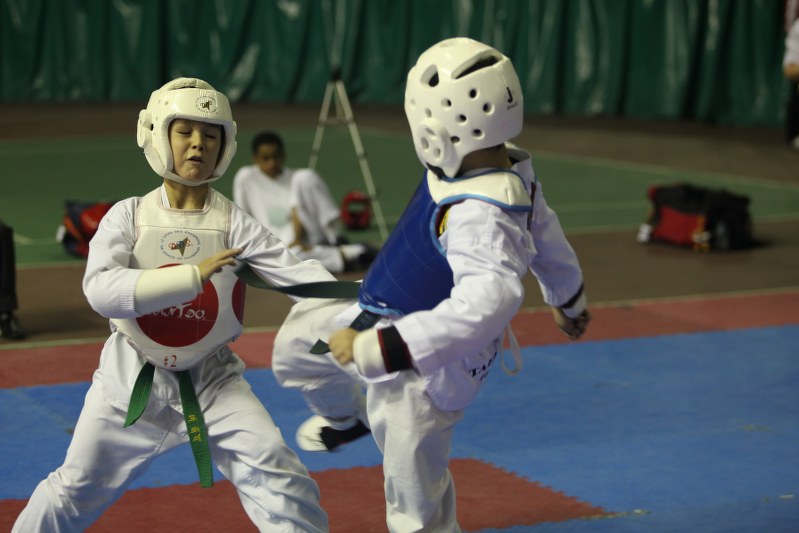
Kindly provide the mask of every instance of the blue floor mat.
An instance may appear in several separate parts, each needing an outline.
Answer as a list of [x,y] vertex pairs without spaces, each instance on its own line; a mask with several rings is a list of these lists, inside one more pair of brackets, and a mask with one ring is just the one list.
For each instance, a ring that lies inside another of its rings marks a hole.
[[[604,509],[619,516],[503,530],[512,533],[527,531],[577,532],[642,531],[799,531],[799,325],[524,348],[525,369],[513,378],[495,368],[485,387],[456,430],[452,457],[475,458]],[[0,449],[5,459],[0,470],[0,498],[27,498],[37,483],[63,459],[88,383],[0,390]],[[249,370],[246,375],[293,447],[293,432],[309,414],[298,393],[277,387],[270,370]],[[196,470],[188,446],[159,458],[135,488],[196,483]],[[311,471],[381,464],[379,454],[371,439],[362,439],[339,454],[299,454]]]

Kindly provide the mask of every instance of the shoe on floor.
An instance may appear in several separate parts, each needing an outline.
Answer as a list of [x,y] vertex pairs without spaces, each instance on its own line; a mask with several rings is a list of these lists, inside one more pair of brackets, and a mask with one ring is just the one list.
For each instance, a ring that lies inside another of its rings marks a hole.
[[21,329],[17,317],[12,313],[2,313],[0,316],[0,336],[12,340],[17,340],[24,339],[26,336],[25,332]]
[[365,250],[358,258],[358,262],[364,270],[368,269],[376,257],[380,249],[380,248],[376,246],[369,243],[364,243]]
[[370,429],[359,420],[355,425],[347,429],[339,430],[332,428],[329,421],[323,417],[315,415],[304,422],[297,431],[296,436],[296,442],[301,449],[306,451],[323,452],[331,452],[343,445],[351,442],[370,433]]
[[[351,249],[350,255],[344,254],[345,261],[344,272],[362,272],[368,269],[376,257],[380,248],[369,243],[359,243],[354,245],[348,245]],[[357,249],[357,253],[351,251]]]

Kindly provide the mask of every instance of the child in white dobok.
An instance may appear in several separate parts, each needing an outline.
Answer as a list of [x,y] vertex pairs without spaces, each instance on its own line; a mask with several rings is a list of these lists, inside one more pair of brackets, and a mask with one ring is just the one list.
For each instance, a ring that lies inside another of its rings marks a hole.
[[[370,432],[382,452],[388,528],[394,532],[422,531],[459,532],[455,509],[455,491],[448,468],[453,428],[481,387],[499,356],[502,335],[524,299],[522,279],[530,269],[537,278],[558,326],[573,340],[581,336],[590,320],[579,263],[553,211],[547,205],[528,153],[507,142],[520,133],[524,122],[521,85],[509,59],[491,47],[463,37],[442,41],[422,54],[408,75],[404,106],[418,157],[427,170],[403,215],[363,279],[358,305],[309,299],[295,305],[275,341],[272,367],[281,385],[300,389],[314,415],[298,429],[297,443],[306,450],[328,451]],[[328,341],[332,355],[320,355],[316,340]]]
[[264,279],[277,286],[335,279],[316,261],[299,262],[274,235],[209,186],[225,172],[236,150],[236,127],[227,97],[200,79],[177,78],[153,93],[138,122],[138,142],[155,172],[164,178],[162,185],[144,196],[118,202],[103,219],[91,244],[83,286],[89,303],[101,315],[109,318],[112,332],[104,347],[63,464],[38,485],[12,531],[82,531],[92,524],[158,456],[178,446],[191,442],[203,486],[212,486],[212,463],[234,484],[246,513],[260,531],[328,531],[327,515],[319,506],[319,489],[243,378],[244,364],[227,345],[242,332],[244,287],[232,271],[236,261],[246,262]]

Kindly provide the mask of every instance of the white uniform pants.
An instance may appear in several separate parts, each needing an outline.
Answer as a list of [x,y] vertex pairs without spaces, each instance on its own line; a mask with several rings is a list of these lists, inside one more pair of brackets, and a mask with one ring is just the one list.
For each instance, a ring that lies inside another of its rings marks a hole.
[[[442,411],[435,406],[425,391],[423,378],[414,371],[402,371],[392,379],[366,384],[366,415],[374,438],[383,455],[387,522],[389,530],[394,533],[425,532],[448,533],[460,531],[456,518],[455,490],[448,466],[450,457],[452,430],[463,415],[463,411]],[[352,304],[305,299],[294,306],[274,341],[273,370],[278,381],[282,386],[299,389],[313,412],[326,418],[362,417],[361,406],[362,386],[355,373],[336,364],[331,356],[310,354],[309,349],[318,338],[326,340],[332,331],[340,327],[335,318]]]
[[[107,403],[102,396],[102,384],[95,380],[89,390],[64,463],[37,486],[12,531],[23,533],[45,531],[49,533],[82,531],[98,519],[105,509],[121,496],[130,483],[145,472],[157,456],[181,445],[189,445],[182,414],[168,407],[158,409],[152,401],[140,419],[132,426],[123,429],[125,413]],[[263,532],[322,532],[328,530],[327,516],[319,505],[319,489],[295,454],[286,444],[267,411],[251,391],[248,383],[241,377],[223,386],[204,414],[213,462],[234,485],[244,508],[253,523]]]

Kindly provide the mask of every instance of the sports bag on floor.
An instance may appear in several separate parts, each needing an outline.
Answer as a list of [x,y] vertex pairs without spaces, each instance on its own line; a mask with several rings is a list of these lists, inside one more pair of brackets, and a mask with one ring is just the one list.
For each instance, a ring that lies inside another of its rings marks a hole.
[[72,255],[84,258],[88,256],[89,242],[96,232],[100,222],[103,217],[113,205],[113,202],[84,202],[67,200],[65,206],[65,211],[62,222],[58,229],[57,238],[63,245],[66,251]]
[[651,209],[647,220],[639,229],[638,242],[661,242],[691,248],[696,251],[727,250],[747,249],[753,245],[751,218],[748,209],[750,201],[748,197],[721,190],[712,189],[682,183],[678,184],[650,186],[647,193],[651,204]]

